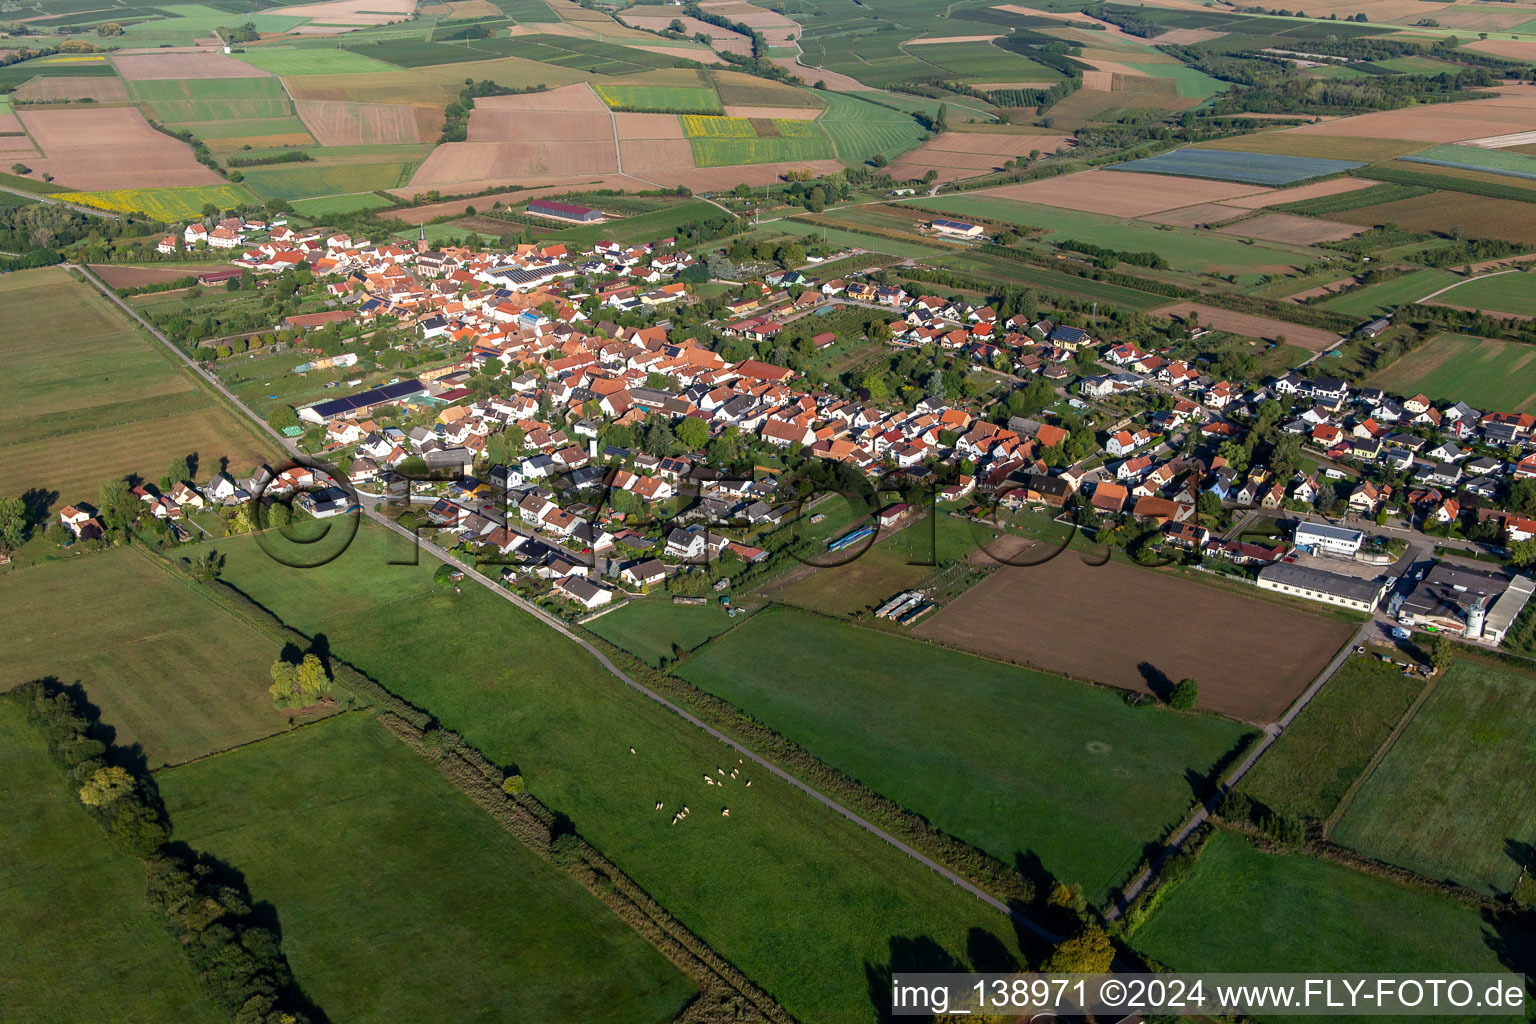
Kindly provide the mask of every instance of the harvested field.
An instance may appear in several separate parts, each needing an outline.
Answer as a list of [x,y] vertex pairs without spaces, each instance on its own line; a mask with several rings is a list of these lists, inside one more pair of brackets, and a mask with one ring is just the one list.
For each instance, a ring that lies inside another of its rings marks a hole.
[[714,66],[724,66],[726,62],[715,54],[696,49],[677,46],[628,44],[630,49],[657,54],[678,59],[693,60],[703,64]]
[[815,108],[797,107],[771,107],[740,105],[731,105],[724,108],[725,115],[731,117],[794,120],[814,120],[821,112]]
[[659,10],[671,12],[672,8],[637,8],[621,12],[620,21],[635,28],[651,31],[663,31],[669,28],[673,20],[681,21],[689,39],[700,33],[710,38],[710,46],[717,51],[750,56],[752,51],[751,39],[739,33],[707,23],[686,15],[668,13],[660,15],[636,14],[635,11]]
[[[1295,129],[1280,129],[1222,139],[1218,148],[1226,150],[1326,158],[1346,156],[1353,160],[1371,163],[1392,159],[1422,148],[1425,144],[1417,140],[1336,135],[1332,136],[1298,134]],[[1304,127],[1334,122],[1318,121]],[[1204,148],[1207,143],[1198,143],[1195,148]],[[1289,186],[1293,189],[1311,186]],[[1350,119],[1334,119],[1340,123]]]
[[370,103],[354,103],[326,100],[302,100],[295,104],[296,112],[317,141],[324,146],[346,146],[413,143],[433,141],[442,128],[442,112],[436,108]]
[[[1088,566],[1076,552],[1069,551],[1040,565],[1004,568],[914,629],[914,635],[1122,688],[1166,696],[1173,681],[1189,676],[1200,681],[1200,706],[1251,722],[1275,721],[1312,680],[1354,630],[1349,624],[1114,561],[1101,566]],[[1225,635],[1241,639],[1241,658],[1225,645],[1192,641],[1190,624],[1222,621]]]
[[889,174],[897,181],[923,177],[930,168],[937,172],[939,182],[981,175],[1000,168],[1010,159],[1027,155],[1034,150],[1044,153],[1052,153],[1073,143],[1068,135],[1017,135],[947,132],[903,155],[890,165]]
[[594,92],[583,82],[542,92],[517,95],[481,97],[476,100],[476,110],[518,110],[530,112],[555,112],[580,111],[606,113],[608,108]]
[[1465,49],[1494,56],[1529,62],[1536,62],[1536,40],[1527,39],[1515,40],[1494,40],[1490,39],[1471,42],[1464,45]]
[[190,275],[196,275],[204,272],[229,269],[228,264],[217,263],[170,266],[139,266],[103,264],[90,266],[91,270],[111,288],[131,287],[174,281]]
[[82,191],[157,186],[223,184],[225,180],[195,160],[188,145],[154,130],[137,110],[131,107],[84,107],[25,111],[18,114],[45,157],[34,162],[34,169]]
[[751,106],[793,107],[820,110],[826,105],[825,99],[814,92],[735,71],[715,70],[709,73],[722,103],[728,105]]
[[1223,37],[1228,33],[1214,30],[1194,28],[1168,30],[1152,38],[1157,45],[1177,45],[1186,46],[1208,41]]
[[1490,197],[1437,192],[1426,195],[1350,210],[1323,217],[1370,225],[1393,223],[1412,231],[1452,233],[1459,229],[1465,237],[1498,239],[1522,245],[1536,245],[1536,204]]
[[1247,215],[1251,211],[1232,203],[1207,203],[1148,214],[1140,218],[1151,223],[1180,227],[1203,227]]
[[1321,351],[1331,347],[1341,340],[1339,335],[1323,330],[1249,314],[1244,314],[1196,303],[1183,302],[1170,304],[1153,310],[1152,314],[1182,319],[1192,310],[1198,313],[1201,323],[1218,330],[1271,342],[1283,335],[1287,343],[1311,351]]
[[410,183],[413,187],[485,181],[494,182],[530,177],[553,177],[613,173],[618,171],[615,147],[611,138],[598,141],[481,142],[452,143],[438,146],[416,171]]
[[128,98],[126,87],[121,79],[96,76],[76,77],[58,77],[40,76],[22,85],[13,95],[15,101],[29,103],[88,99],[100,103],[126,102]]
[[167,52],[163,53],[113,56],[112,60],[122,78],[130,81],[172,79],[247,78],[266,74],[245,63],[219,53],[191,52]]
[[1270,213],[1218,230],[1236,236],[1299,245],[1309,245],[1352,237],[1367,229],[1356,224],[1324,222],[1317,219],[1282,213]]
[[380,25],[407,20],[416,8],[416,0],[330,0],[325,2],[284,7],[280,10],[284,16],[303,17],[325,25],[359,26]]
[[1270,189],[1228,182],[1163,175],[1139,175],[1098,169],[987,190],[979,194],[1114,216],[1133,217],[1201,203],[1222,202],[1235,197],[1271,193]]
[[844,92],[867,92],[869,87],[845,74],[800,64],[793,57],[772,57],[769,62],[803,79],[807,85],[814,86],[822,84],[826,90]]
[[1374,183],[1370,180],[1350,177],[1338,177],[1287,189],[1235,198],[1227,201],[1228,205],[1246,209],[1257,209],[1281,204],[1321,198],[1371,187]]
[[468,144],[479,143],[569,141],[577,144],[599,141],[612,141],[614,128],[610,115],[605,112],[565,111],[532,111],[500,107],[482,107],[478,105],[469,119]]
[[666,139],[684,139],[684,135],[679,121],[676,115],[626,112],[618,112],[613,115],[619,138],[624,141]]
[[690,172],[695,168],[692,145],[685,139],[627,139],[620,142],[620,151],[625,172],[635,174]]
[[[403,211],[400,218],[414,225],[422,223],[434,216],[464,212],[466,206],[473,205],[479,209],[501,198],[504,204],[513,203],[543,196],[604,189],[633,190],[654,187],[651,183],[627,175],[614,174],[610,175],[584,175],[530,179],[521,183],[525,186],[522,190],[495,196],[482,196],[471,199],[447,201]],[[410,185],[388,191],[391,194],[404,199],[415,198],[433,189],[428,187]],[[504,179],[459,183],[471,191],[481,190],[508,185]],[[431,214],[422,214],[422,210],[436,210]]]
[[843,170],[843,163],[833,160],[809,160],[681,170],[658,176],[660,183],[671,186],[683,185],[694,191],[712,191],[729,189],[738,184],[759,185],[776,183],[791,170],[806,170],[814,177]]
[[1426,143],[1449,143],[1528,130],[1536,115],[1536,94],[1514,96],[1502,95],[1492,99],[1430,105],[1372,113],[1289,129],[1278,134],[1286,135],[1351,136],[1414,140]]

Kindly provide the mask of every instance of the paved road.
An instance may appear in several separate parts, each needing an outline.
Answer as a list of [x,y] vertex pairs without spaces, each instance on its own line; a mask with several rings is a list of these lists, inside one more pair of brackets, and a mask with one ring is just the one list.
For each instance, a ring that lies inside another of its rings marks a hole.
[[[411,539],[433,557],[464,571],[469,577],[581,647],[618,680],[657,703],[829,809],[842,816],[953,883],[1039,937],[1054,943],[1063,937],[1013,910],[1005,903],[789,773],[627,675],[595,647],[570,630],[563,622],[476,570],[463,565],[431,541],[417,538],[414,532],[389,519],[372,504],[364,504],[364,513],[381,525]],[[283,447],[287,453],[298,455],[297,446],[274,429],[126,303],[87,271],[84,276],[114,302]]]

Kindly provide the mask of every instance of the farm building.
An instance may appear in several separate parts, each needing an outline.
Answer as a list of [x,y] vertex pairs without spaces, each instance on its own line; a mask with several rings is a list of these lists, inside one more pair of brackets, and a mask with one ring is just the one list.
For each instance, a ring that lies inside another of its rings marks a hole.
[[1385,580],[1367,580],[1286,563],[1278,563],[1266,567],[1259,572],[1257,585],[1261,588],[1368,613],[1374,610],[1385,589]]
[[1294,542],[1297,547],[1324,554],[1352,557],[1359,551],[1365,537],[1361,531],[1351,530],[1326,524],[1303,522],[1296,527]]
[[537,199],[528,203],[528,210],[530,214],[578,222],[595,222],[603,219],[604,214],[599,210],[551,200]]
[[941,218],[933,220],[929,226],[931,230],[939,234],[972,239],[981,237],[984,232],[983,228],[979,225]]

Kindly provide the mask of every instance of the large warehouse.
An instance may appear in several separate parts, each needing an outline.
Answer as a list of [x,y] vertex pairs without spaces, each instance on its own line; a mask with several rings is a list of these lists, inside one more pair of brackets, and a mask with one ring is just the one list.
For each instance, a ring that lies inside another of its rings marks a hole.
[[1443,561],[1437,563],[1402,602],[1396,613],[1399,621],[1405,625],[1499,644],[1533,592],[1532,578],[1521,575],[1508,577],[1500,573],[1454,565]]
[[1385,590],[1385,580],[1368,580],[1282,562],[1266,567],[1258,573],[1258,587],[1366,613],[1372,613]]

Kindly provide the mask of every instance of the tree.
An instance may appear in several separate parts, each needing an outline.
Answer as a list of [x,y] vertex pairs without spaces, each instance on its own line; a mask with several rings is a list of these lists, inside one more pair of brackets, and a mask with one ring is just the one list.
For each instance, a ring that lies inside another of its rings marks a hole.
[[189,573],[196,582],[210,584],[220,579],[225,558],[216,551],[210,550],[206,555],[192,563]]
[[1099,974],[1108,972],[1114,960],[1114,948],[1109,938],[1102,928],[1096,925],[1087,925],[1080,932],[1058,944],[1041,966],[1041,973],[1084,973]]
[[1455,646],[1449,638],[1441,634],[1436,634],[1431,638],[1426,646],[1426,653],[1430,663],[1437,672],[1448,668],[1455,656]]
[[269,690],[278,706],[298,707],[307,705],[330,690],[331,684],[323,664],[317,655],[310,653],[304,656],[299,664],[295,665],[281,658],[277,659],[270,668],[272,683]]
[[0,555],[9,555],[22,545],[26,537],[29,525],[26,505],[21,498],[0,499]]
[[709,428],[700,418],[690,416],[683,419],[675,429],[677,440],[691,450],[697,450],[709,442]]
[[290,406],[279,404],[269,416],[268,421],[269,425],[280,432],[286,429],[294,427],[300,427],[301,423],[294,409]]
[[106,807],[131,792],[134,787],[134,779],[125,769],[115,766],[99,768],[79,791],[79,799],[88,806],[97,807]]
[[1198,684],[1193,678],[1186,678],[1181,680],[1173,687],[1169,699],[1170,706],[1180,710],[1191,710],[1195,708],[1198,702]]
[[948,109],[947,104],[941,102],[938,107],[933,123],[933,131],[937,134],[946,132],[949,128],[948,117]]
[[22,176],[30,174],[32,169],[27,165],[18,161],[12,165],[12,172]]
[[136,516],[139,503],[125,478],[107,481],[101,489],[99,509],[107,526],[113,529],[125,529]]
[[1528,539],[1514,542],[1508,545],[1507,552],[1508,558],[1511,563],[1518,567],[1524,568],[1536,563],[1536,540]]

